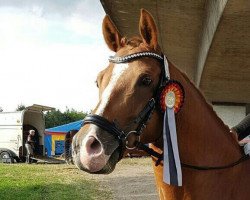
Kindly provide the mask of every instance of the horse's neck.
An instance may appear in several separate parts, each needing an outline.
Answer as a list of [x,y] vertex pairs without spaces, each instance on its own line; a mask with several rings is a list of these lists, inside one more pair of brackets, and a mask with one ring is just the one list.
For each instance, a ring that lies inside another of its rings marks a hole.
[[[185,92],[185,99],[184,104],[180,111],[176,116],[178,144],[181,162],[184,163],[199,166],[224,166],[237,160],[242,156],[239,146],[233,136],[230,132],[228,127],[217,117],[211,106],[207,103],[202,95],[188,79],[188,78],[177,69],[170,64],[170,70],[171,78],[179,81],[183,85]],[[236,184],[238,184],[242,187],[244,184],[239,184],[238,181],[238,174],[231,171],[226,171],[218,176],[219,172],[201,173],[199,171],[182,168],[183,178],[183,187],[176,187],[167,185],[163,181],[163,165],[154,166],[155,176],[158,189],[161,199],[177,200],[178,199],[229,199]],[[161,152],[162,148],[162,143],[159,141],[150,146],[156,151]],[[214,185],[216,185],[216,193],[214,190]],[[220,193],[227,190],[226,194]],[[247,182],[247,177],[243,182]]]
[[234,161],[239,158],[241,154],[240,149],[236,141],[230,132],[228,127],[221,121],[213,110],[211,106],[208,104],[203,96],[199,91],[190,81],[187,77],[174,67],[170,65],[170,73],[174,75],[170,78],[180,81],[184,88],[185,92],[185,99],[184,104],[180,112],[176,116],[176,120],[178,136],[178,140],[180,151],[180,155],[182,162],[193,164],[204,165],[223,165]]

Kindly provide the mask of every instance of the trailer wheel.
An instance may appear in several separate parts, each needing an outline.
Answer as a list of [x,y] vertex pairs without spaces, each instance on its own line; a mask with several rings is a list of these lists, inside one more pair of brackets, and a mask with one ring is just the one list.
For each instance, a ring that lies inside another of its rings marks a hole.
[[21,159],[20,158],[16,156],[15,158],[14,156],[14,161],[15,159],[17,163],[21,162]]
[[5,163],[14,163],[14,159],[9,152],[5,151],[4,151],[0,153],[0,162]]

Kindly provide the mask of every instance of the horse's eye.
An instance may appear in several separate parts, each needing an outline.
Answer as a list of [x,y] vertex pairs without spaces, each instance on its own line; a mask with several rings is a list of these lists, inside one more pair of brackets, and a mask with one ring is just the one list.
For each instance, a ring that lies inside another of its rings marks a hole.
[[144,86],[148,86],[152,83],[152,79],[149,77],[144,77],[142,80],[142,85]]

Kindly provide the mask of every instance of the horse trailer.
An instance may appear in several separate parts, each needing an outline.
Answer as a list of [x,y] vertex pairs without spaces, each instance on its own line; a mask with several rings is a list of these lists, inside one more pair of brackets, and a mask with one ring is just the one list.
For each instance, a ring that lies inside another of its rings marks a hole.
[[22,111],[10,112],[0,112],[0,162],[8,162],[10,163],[24,161],[26,157],[25,143],[30,129],[35,130],[35,134],[34,139],[35,143],[34,148],[34,154],[38,156],[45,156],[44,138],[45,128],[45,119],[43,111],[48,111],[54,108],[34,104],[34,105],[26,108]]

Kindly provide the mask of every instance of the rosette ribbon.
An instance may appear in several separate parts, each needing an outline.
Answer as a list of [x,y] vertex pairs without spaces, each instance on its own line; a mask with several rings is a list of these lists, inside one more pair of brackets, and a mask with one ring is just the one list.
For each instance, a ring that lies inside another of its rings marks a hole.
[[[178,146],[176,129],[175,116],[175,110],[178,111],[178,104],[176,107],[176,103],[178,103],[178,98],[177,100],[178,95],[176,96],[177,93],[175,91],[171,90],[168,91],[168,87],[172,88],[167,85],[165,89],[164,87],[165,93],[163,90],[163,95],[161,95],[165,97],[160,97],[165,100],[165,108],[164,117],[163,130],[164,150],[163,161],[164,159],[163,170],[163,181],[168,184],[178,186],[182,186],[182,177],[181,164],[180,162]],[[164,57],[164,61],[165,73],[166,77],[170,77],[168,62],[165,56]],[[163,103],[162,101],[161,105],[161,107]]]

